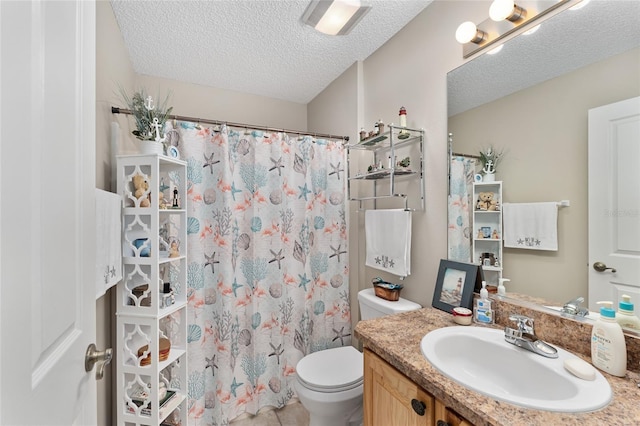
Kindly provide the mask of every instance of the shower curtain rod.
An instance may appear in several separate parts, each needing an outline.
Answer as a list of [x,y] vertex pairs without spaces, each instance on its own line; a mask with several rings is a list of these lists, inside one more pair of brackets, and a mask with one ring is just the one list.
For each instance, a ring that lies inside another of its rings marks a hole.
[[482,158],[478,155],[467,154],[461,153],[452,152],[451,155],[454,156],[464,157],[469,158],[480,159]]
[[[349,142],[349,136],[339,136],[335,135],[303,131],[292,130],[253,125],[223,121],[176,115],[168,115],[167,118],[177,120],[218,125],[224,124],[231,127],[249,128],[258,130],[269,131],[298,134],[299,135],[312,135],[316,137],[335,139],[341,139],[345,142]],[[110,111],[114,114],[124,114],[133,115],[133,111],[126,109],[112,106]]]

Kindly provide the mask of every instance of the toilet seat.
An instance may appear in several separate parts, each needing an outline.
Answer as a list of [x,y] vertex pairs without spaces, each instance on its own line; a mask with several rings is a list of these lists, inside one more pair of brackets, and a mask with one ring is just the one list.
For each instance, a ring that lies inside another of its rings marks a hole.
[[306,388],[314,391],[328,393],[340,392],[356,388],[362,385],[363,381],[363,355],[356,349],[352,345],[319,351],[308,355],[301,359],[296,366],[297,376],[300,383]]

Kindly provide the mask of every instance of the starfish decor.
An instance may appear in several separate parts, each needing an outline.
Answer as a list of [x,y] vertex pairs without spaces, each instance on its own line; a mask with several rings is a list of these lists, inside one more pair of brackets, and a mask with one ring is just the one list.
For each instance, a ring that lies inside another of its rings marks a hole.
[[206,259],[206,261],[204,265],[204,269],[205,267],[210,265],[211,267],[212,273],[215,273],[215,264],[219,264],[220,262],[217,260],[215,260],[216,252],[212,252],[214,253],[210,256],[204,255]]

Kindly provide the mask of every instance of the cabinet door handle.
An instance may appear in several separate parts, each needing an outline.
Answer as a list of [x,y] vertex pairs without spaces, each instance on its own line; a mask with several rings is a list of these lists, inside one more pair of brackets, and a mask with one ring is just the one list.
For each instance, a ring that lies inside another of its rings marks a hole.
[[425,403],[421,401],[416,399],[412,399],[411,401],[411,405],[416,414],[420,416],[424,416],[426,412],[426,405]]
[[437,426],[449,426],[451,425],[447,422],[443,420],[438,420],[437,422]]

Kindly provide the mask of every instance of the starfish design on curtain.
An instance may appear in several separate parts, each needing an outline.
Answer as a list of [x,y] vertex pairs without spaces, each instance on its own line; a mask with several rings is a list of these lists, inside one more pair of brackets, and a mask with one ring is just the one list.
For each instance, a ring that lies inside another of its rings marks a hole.
[[215,264],[219,264],[220,262],[217,260],[215,260],[216,252],[212,252],[214,253],[210,256],[206,256],[208,255],[204,254],[206,261],[204,265],[204,269],[205,268],[210,265],[211,267],[212,273],[215,273]]
[[232,289],[235,297],[237,297],[237,289],[238,289],[243,286],[242,284],[238,284],[237,280],[238,279],[234,278],[234,282],[232,284]]
[[282,347],[282,344],[280,344],[276,347],[271,343],[269,343],[271,347],[274,350],[267,356],[272,357],[270,356],[275,356],[278,364],[280,364],[280,356],[283,354],[284,350]]
[[306,286],[310,281],[311,280],[306,277],[306,273],[303,275],[298,275],[298,276],[300,279],[299,287],[303,287],[305,291],[307,290]]
[[281,249],[276,253],[275,251],[271,250],[270,251],[274,257],[274,258],[269,261],[269,263],[277,262],[278,264],[278,269],[281,269],[281,262],[285,257],[286,256],[282,255],[283,249]]
[[298,198],[299,199],[303,197],[304,197],[305,201],[308,201],[307,195],[311,193],[311,190],[308,189],[308,186],[306,182],[304,185],[305,186],[298,186],[301,192]]
[[332,329],[335,334],[336,332],[336,336],[331,340],[333,341],[337,341],[335,340],[340,339],[341,345],[344,346],[344,339],[345,337],[349,337],[352,334],[348,333],[345,333],[344,330],[344,325],[339,331],[335,329]]
[[238,388],[244,384],[243,382],[238,383],[236,379],[236,377],[234,377],[232,383],[230,387],[231,388],[231,392],[235,398],[236,397],[237,397],[236,393],[237,389]]
[[204,154],[203,154],[205,161],[203,168],[209,167],[210,173],[213,174],[213,165],[214,165],[220,162],[220,160],[218,160],[214,161],[213,158],[215,154],[216,153],[210,153],[212,154],[208,157]]
[[335,174],[337,175],[337,179],[340,180],[340,173],[344,171],[344,169],[342,168],[340,168],[341,162],[338,162],[337,165],[330,163],[330,165],[333,170],[333,171],[328,174],[330,176]]
[[330,245],[331,250],[332,248],[333,254],[330,255],[329,258],[337,257],[337,261],[340,262],[340,255],[348,252],[344,250],[341,251],[341,244],[336,248],[334,248],[334,247]]
[[218,368],[219,368],[216,362],[216,355],[214,354],[212,358],[205,357],[205,361],[206,361],[205,365],[205,369],[207,368],[211,368],[213,376],[215,376],[215,369]]
[[282,163],[282,157],[281,157],[277,160],[273,159],[275,158],[270,158],[270,159],[273,164],[273,166],[268,170],[271,171],[277,169],[279,177],[280,175],[281,177],[281,172],[284,167],[284,166]]

